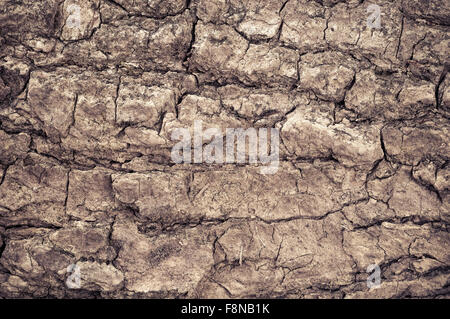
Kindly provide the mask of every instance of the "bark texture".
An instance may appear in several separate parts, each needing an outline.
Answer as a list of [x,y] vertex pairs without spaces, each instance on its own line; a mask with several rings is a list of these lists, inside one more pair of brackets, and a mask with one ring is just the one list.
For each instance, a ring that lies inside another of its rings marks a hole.
[[[450,297],[450,165],[450,100],[449,55],[450,1],[433,0],[360,1],[356,0],[140,0],[0,0],[0,297],[103,298],[256,298],[363,298]],[[222,128],[275,127],[280,130],[280,167],[275,175],[261,175],[258,165],[174,164],[171,159],[171,132],[177,127],[192,127],[193,120],[203,120],[204,126]],[[375,263],[381,268],[381,288],[367,288],[367,266]],[[79,266],[82,287],[70,290],[66,284],[70,264]],[[369,4],[380,6],[381,29],[367,26]],[[73,5],[79,6],[81,21],[75,29],[70,21]]]

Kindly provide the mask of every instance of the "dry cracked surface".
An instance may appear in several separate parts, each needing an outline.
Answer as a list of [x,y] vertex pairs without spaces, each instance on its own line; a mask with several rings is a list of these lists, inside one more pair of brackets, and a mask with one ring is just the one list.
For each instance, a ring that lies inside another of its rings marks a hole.
[[[450,297],[450,165],[450,99],[449,55],[450,2],[437,0],[314,0],[165,0],[26,0],[22,1],[0,0],[0,298],[32,297],[73,298],[363,298]],[[275,175],[261,175],[257,164],[175,164],[171,159],[171,133],[177,127],[192,127],[193,120],[203,120],[205,127],[232,128],[278,128],[280,132],[280,165]],[[375,263],[381,268],[381,287],[369,290],[367,267]],[[81,271],[81,288],[67,288],[68,266],[75,264]],[[367,26],[369,4],[381,7],[381,29]],[[75,29],[69,21],[74,4],[80,8],[80,24]]]

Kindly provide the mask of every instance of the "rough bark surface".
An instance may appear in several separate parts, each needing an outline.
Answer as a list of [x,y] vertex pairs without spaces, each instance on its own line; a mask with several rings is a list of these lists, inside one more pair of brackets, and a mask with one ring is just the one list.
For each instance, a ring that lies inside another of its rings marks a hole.
[[[149,0],[28,0],[20,1],[0,0],[0,297],[113,298],[238,298],[242,297],[293,298],[361,298],[450,297],[450,166],[450,101],[449,54],[450,1],[433,0],[360,1],[356,0]],[[209,127],[275,127],[280,129],[280,167],[275,175],[260,175],[258,165],[173,164],[170,158],[172,129],[191,126],[199,118]],[[381,288],[368,289],[366,268],[373,263],[381,267]],[[81,268],[81,289],[69,289],[65,283],[71,263]],[[381,29],[367,26],[369,4],[381,7]],[[72,4],[81,6],[81,27],[72,29],[67,22]]]

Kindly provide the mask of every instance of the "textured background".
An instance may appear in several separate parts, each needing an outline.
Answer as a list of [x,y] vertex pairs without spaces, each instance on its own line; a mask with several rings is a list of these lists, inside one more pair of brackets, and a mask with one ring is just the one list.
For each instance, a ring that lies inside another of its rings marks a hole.
[[[113,0],[0,0],[0,297],[161,297],[166,298],[309,297],[449,297],[450,266],[450,198],[449,139],[450,91],[448,71],[450,1],[257,0]],[[258,165],[175,165],[170,159],[172,129],[192,126],[193,121],[201,119],[206,127],[275,127],[280,129],[280,168],[275,175],[260,175]],[[381,265],[381,288],[368,290],[366,267],[371,264]],[[381,29],[367,28],[368,4],[378,4],[381,9]],[[65,283],[71,263],[81,270],[81,289],[68,289]],[[73,3],[81,7],[81,28],[71,28],[67,20]]]

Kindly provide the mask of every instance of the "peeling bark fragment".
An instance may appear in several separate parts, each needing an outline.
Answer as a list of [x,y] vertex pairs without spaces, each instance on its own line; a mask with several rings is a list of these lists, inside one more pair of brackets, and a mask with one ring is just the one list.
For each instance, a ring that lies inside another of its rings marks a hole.
[[26,155],[30,141],[30,136],[25,133],[20,133],[16,135],[18,136],[8,134],[4,131],[0,131],[0,163],[4,165],[9,165],[15,162],[19,158],[23,159]]
[[260,82],[268,85],[278,83],[294,83],[297,76],[297,70],[296,63],[298,60],[298,55],[295,51],[279,47],[272,47],[267,44],[255,45],[250,43],[237,33],[233,28],[226,25],[219,25],[205,24],[200,21],[197,25],[195,30],[196,34],[192,56],[189,62],[191,70],[200,72],[209,75],[209,79],[213,81],[218,80],[223,82],[222,78],[229,79],[236,78],[248,85]]
[[282,19],[279,13],[285,3],[281,0],[271,0],[262,2],[250,1],[226,1],[216,0],[212,1],[200,0],[196,2],[197,16],[204,22],[218,22],[225,23],[233,27],[240,33],[248,39],[255,41],[262,40],[267,40],[275,37],[279,29]]
[[78,170],[70,170],[68,177],[68,183],[66,207],[66,213],[71,216],[81,219],[92,220],[104,220],[108,218],[108,213],[116,207],[113,199],[111,179],[111,172],[99,169],[95,169],[93,170],[84,171]]
[[382,132],[385,148],[390,157],[399,162],[410,165],[417,165],[422,159],[431,159],[440,162],[445,162],[449,155],[449,149],[448,145],[449,137],[449,122],[445,119],[436,118],[423,121],[420,125],[397,127],[389,125],[383,128]]
[[379,140],[379,129],[376,125],[368,126],[356,126],[346,125],[342,123],[336,124],[332,124],[332,119],[328,114],[316,111],[313,119],[306,118],[302,116],[303,110],[298,109],[289,115],[288,119],[283,127],[281,135],[284,143],[289,153],[295,157],[312,159],[317,158],[333,158],[347,166],[361,166],[370,167],[384,156]]
[[447,3],[443,3],[439,1],[435,0],[424,2],[416,0],[412,0],[408,1],[402,1],[402,7],[406,14],[412,18],[417,19],[424,19],[432,23],[436,24],[440,24],[448,26],[450,18],[450,5]]
[[0,196],[2,215],[2,224],[6,225],[23,224],[27,225],[28,221],[33,222],[60,226],[66,220],[64,210],[64,205],[66,194],[67,169],[53,162],[35,154],[31,153],[24,160],[19,160],[8,168],[3,178],[3,182],[0,186]]
[[313,1],[288,1],[280,14],[283,18],[283,23],[280,36],[280,41],[287,46],[298,48],[302,54],[310,51],[315,51],[325,48],[326,44],[324,33],[327,27],[327,20],[325,14],[326,11],[320,4]]
[[332,52],[327,53],[309,54],[302,56],[299,66],[300,86],[312,90],[321,98],[325,100],[330,100],[336,102],[342,101],[344,99],[347,88],[351,86],[355,73],[351,66],[351,62],[346,60],[341,54]]
[[172,90],[166,89],[161,89],[157,87],[152,87],[140,86],[139,82],[132,79],[122,79],[120,85],[118,92],[117,105],[117,113],[116,120],[118,124],[136,124],[152,128],[156,126],[162,114],[169,112],[175,113],[175,96]]
[[122,247],[116,261],[117,265],[123,272],[127,279],[126,288],[135,293],[147,293],[153,291],[172,291],[183,294],[193,289],[213,264],[211,240],[208,230],[202,227],[182,230],[171,235],[163,235],[156,238],[149,238],[139,232],[136,226],[131,221],[121,220],[116,223],[111,239],[118,241]]
[[126,11],[130,14],[150,16],[157,18],[162,18],[168,16],[176,15],[181,13],[185,9],[186,5],[186,0],[170,0],[148,1],[138,1],[138,2],[131,0],[114,0],[115,5]]
[[[97,29],[100,25],[100,15],[98,9],[100,4],[100,0],[78,2],[74,0],[66,0],[62,8],[63,14],[64,24],[61,35],[61,39],[67,41],[85,39],[91,36],[95,29]],[[79,22],[75,20],[79,18]]]
[[[435,108],[434,86],[431,82],[416,80],[412,81],[407,79],[405,82],[400,75],[395,75],[388,77],[382,75],[378,75],[372,71],[362,71],[356,75],[354,84],[345,96],[345,109],[353,112],[350,116],[355,118],[355,120],[380,119],[394,120],[397,119],[408,119],[423,116]],[[348,116],[344,111],[342,117]]]

